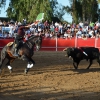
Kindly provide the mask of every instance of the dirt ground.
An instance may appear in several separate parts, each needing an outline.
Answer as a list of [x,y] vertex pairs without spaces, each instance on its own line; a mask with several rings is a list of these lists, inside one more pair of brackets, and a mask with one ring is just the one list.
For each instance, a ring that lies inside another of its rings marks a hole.
[[33,59],[34,59],[36,63],[32,69],[31,68],[29,72],[26,76],[24,73],[24,70],[26,66],[26,62],[21,60],[16,59],[13,63],[12,65],[13,67],[13,72],[11,75],[9,72],[7,68],[8,67],[3,67],[3,70],[1,75],[0,76],[0,100],[100,100],[100,68],[96,61],[95,60],[93,64],[88,71],[86,68],[88,64],[85,60],[81,61],[80,65],[78,70],[75,70],[72,64],[72,60],[65,57],[65,52],[59,51],[61,52],[47,52],[39,51],[34,53]]

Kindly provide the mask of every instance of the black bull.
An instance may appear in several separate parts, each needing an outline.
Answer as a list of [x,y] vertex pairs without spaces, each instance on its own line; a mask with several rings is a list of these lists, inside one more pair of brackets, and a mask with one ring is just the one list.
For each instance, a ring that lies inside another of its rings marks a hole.
[[75,69],[78,69],[78,66],[81,60],[86,59],[88,61],[89,59],[89,64],[87,68],[88,69],[89,69],[93,62],[93,60],[95,60],[96,59],[100,66],[100,60],[99,55],[100,57],[99,50],[100,49],[93,47],[81,47],[79,48],[69,47],[67,48],[66,48],[62,51],[66,51],[67,55],[65,56],[71,57],[73,60],[73,65]]

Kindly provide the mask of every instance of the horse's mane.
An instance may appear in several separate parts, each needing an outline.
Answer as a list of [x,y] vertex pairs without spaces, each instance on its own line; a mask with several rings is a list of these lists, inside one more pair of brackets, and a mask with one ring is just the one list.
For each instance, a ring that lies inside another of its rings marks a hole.
[[39,37],[38,35],[32,35],[28,37],[28,40],[30,40],[34,38]]

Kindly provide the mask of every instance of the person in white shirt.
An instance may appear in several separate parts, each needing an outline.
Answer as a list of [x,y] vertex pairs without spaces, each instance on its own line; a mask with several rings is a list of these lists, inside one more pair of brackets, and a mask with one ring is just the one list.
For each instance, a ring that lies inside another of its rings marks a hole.
[[82,36],[82,32],[79,28],[76,34],[76,37],[81,37]]
[[59,23],[55,22],[55,27],[58,27],[59,25]]
[[82,29],[83,28],[83,24],[84,25],[82,21],[80,21],[79,25]]
[[90,28],[89,27],[88,36],[89,37],[93,37],[93,33],[94,31]]
[[14,25],[12,24],[9,25],[10,31],[9,32],[9,36],[12,37],[14,36]]

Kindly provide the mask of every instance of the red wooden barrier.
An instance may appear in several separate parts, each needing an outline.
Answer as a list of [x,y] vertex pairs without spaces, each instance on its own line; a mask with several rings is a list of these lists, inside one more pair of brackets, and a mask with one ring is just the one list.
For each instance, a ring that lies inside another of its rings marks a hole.
[[14,39],[0,39],[0,49],[4,47],[7,43],[14,41]]
[[79,47],[83,46],[88,47],[88,46],[95,47],[95,39],[94,38],[84,39],[86,40],[82,39],[78,38],[80,39],[77,39],[77,46]]
[[[64,39],[60,38],[56,39],[52,39],[44,38],[42,42],[41,52],[42,51],[62,51],[64,48],[69,47],[82,47],[80,46],[88,47],[86,46],[90,47],[93,46],[91,47],[96,47],[100,49],[100,39],[93,38],[89,38],[85,40],[81,39],[82,38],[76,39],[75,38],[69,39]],[[2,48],[9,42],[11,42],[15,40],[13,39],[0,39],[0,48]]]
[[58,39],[57,42],[57,50],[60,51],[67,47],[75,47],[75,38],[71,38],[73,39]]
[[56,49],[56,39],[52,39],[48,38],[49,39],[45,38],[44,38],[42,42],[41,50],[44,51],[55,51]]
[[95,45],[96,44],[95,48],[96,47],[100,49],[100,39],[96,39],[95,43],[96,41]]

